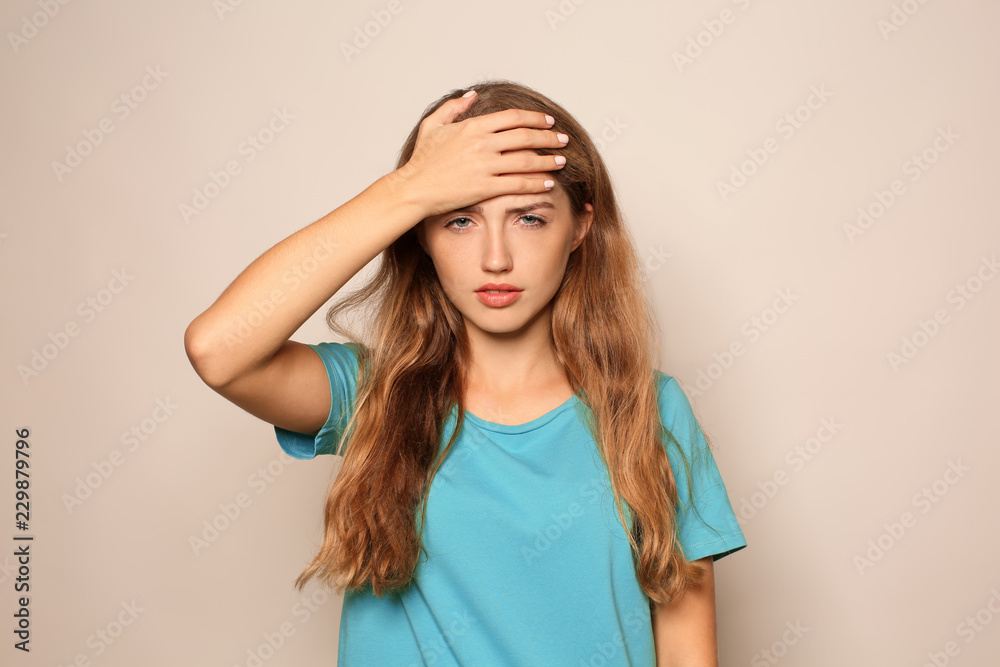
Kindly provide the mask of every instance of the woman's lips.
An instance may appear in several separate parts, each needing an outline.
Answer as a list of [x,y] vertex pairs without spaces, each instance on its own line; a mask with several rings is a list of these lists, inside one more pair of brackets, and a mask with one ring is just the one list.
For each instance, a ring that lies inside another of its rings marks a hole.
[[509,305],[518,299],[522,290],[506,290],[500,291],[484,290],[480,290],[475,293],[480,301],[486,305],[492,307],[503,307]]

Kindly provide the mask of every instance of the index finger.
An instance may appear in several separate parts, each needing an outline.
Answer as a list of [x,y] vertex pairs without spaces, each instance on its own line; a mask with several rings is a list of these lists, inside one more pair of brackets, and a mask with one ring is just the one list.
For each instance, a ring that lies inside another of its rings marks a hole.
[[497,132],[520,127],[539,128],[548,128],[554,124],[554,119],[543,112],[512,108],[499,111],[484,115],[467,118],[465,122],[474,122],[480,125],[489,132]]

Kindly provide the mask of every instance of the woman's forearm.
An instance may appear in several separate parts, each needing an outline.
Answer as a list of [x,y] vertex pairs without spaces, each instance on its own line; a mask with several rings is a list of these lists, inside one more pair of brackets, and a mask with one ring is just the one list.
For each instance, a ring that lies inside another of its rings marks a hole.
[[195,370],[210,386],[220,386],[271,357],[292,334],[366,265],[392,242],[426,216],[423,206],[405,185],[405,178],[394,172],[381,178],[355,197],[322,218],[279,242],[251,263],[226,289],[211,306],[191,322],[185,333],[185,348]]

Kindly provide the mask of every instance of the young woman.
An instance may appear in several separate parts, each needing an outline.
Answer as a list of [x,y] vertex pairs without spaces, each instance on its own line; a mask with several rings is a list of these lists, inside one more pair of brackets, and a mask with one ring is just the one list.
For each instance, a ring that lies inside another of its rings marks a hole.
[[[186,351],[200,377],[219,394],[274,426],[281,448],[298,459],[337,453],[345,458],[326,499],[324,543],[296,584],[316,576],[344,594],[338,665],[717,665],[713,562],[746,546],[713,456],[685,395],[675,379],[654,367],[658,345],[655,320],[642,289],[637,258],[601,157],[585,130],[563,108],[525,85],[493,80],[447,94],[429,107],[402,148],[397,168],[338,209],[278,243],[251,264],[185,332]],[[381,264],[369,283],[330,309],[326,321],[351,342],[303,345],[288,338],[380,252]],[[368,344],[335,322],[338,311],[361,304],[373,308]]]

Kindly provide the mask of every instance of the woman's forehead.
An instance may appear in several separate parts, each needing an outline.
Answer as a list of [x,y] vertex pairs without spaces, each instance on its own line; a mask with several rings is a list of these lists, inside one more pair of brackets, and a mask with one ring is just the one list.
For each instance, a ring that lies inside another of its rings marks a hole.
[[557,181],[551,190],[537,193],[520,193],[499,195],[479,202],[470,206],[457,209],[443,215],[447,215],[464,211],[476,211],[489,208],[517,208],[540,202],[549,202],[557,208],[568,206],[569,202],[567,194],[562,186]]

